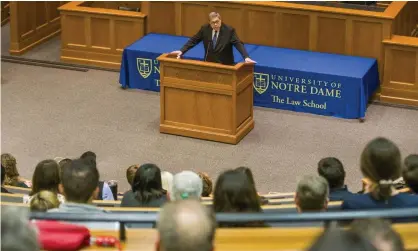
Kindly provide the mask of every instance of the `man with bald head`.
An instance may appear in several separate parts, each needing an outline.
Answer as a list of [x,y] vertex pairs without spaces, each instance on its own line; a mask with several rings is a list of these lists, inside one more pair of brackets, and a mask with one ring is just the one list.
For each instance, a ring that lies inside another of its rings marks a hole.
[[216,222],[213,213],[198,201],[196,200],[181,200],[167,203],[166,203],[160,212],[157,227],[159,234],[159,239],[156,244],[156,251],[212,251],[214,248],[213,242],[215,234]]

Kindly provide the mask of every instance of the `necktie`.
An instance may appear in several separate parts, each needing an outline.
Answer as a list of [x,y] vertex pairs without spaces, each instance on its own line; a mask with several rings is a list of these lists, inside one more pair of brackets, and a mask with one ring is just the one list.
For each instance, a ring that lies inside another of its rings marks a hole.
[[217,39],[217,31],[215,31],[213,38],[213,42],[212,45],[213,43],[213,48],[215,48]]

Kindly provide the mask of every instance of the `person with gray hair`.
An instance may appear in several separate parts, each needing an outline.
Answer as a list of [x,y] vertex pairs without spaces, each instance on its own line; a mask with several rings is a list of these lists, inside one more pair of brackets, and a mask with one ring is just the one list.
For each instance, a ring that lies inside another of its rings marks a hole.
[[219,63],[227,65],[233,65],[235,64],[233,52],[233,46],[240,52],[246,63],[257,63],[251,59],[242,42],[238,37],[234,28],[223,23],[222,22],[220,13],[212,12],[209,15],[209,23],[203,25],[195,35],[189,39],[187,43],[179,50],[170,53],[179,58],[199,43],[203,41],[205,52],[204,61]]
[[166,203],[159,214],[159,218],[157,222],[157,227],[159,235],[158,241],[156,245],[156,251],[210,251],[214,250],[214,240],[216,228],[216,224],[215,217],[212,211],[208,209],[198,201],[194,200],[182,200],[178,201]]
[[33,227],[29,225],[28,217],[27,216],[28,210],[23,208],[14,207],[8,206],[4,206],[1,210],[1,250],[10,251],[39,251],[40,249],[37,237],[37,233]]
[[328,183],[325,178],[319,176],[315,176],[312,175],[308,176],[304,176],[299,182],[297,186],[297,190],[295,196],[295,202],[297,209],[300,213],[309,211],[313,212],[318,211],[324,211],[327,209],[329,192],[329,188]]
[[191,171],[183,171],[174,175],[170,196],[170,200],[174,201],[188,199],[195,199],[200,200],[203,188],[203,182],[199,176],[199,175]]

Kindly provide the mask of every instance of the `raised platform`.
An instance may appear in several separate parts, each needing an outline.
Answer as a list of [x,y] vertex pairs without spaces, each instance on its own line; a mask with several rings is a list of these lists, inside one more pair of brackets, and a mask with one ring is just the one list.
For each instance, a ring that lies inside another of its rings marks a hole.
[[[247,50],[252,58],[257,61],[254,72],[254,105],[344,118],[353,119],[364,119],[367,107],[367,103],[379,86],[378,68],[376,59],[297,50],[246,44]],[[160,72],[159,63],[156,58],[160,55],[180,48],[189,39],[185,37],[157,34],[149,34],[124,49],[120,77],[121,86],[125,88],[135,88],[155,91],[159,91]],[[203,44],[199,44],[183,56],[188,59],[203,60],[204,54]],[[244,61],[234,48],[235,58],[236,63]]]

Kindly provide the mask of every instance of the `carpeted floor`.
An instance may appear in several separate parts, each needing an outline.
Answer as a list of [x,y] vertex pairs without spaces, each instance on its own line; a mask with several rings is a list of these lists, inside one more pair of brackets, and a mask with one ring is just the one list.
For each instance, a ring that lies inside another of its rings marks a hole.
[[[120,190],[128,189],[125,174],[126,169],[130,164],[150,162],[156,163],[163,169],[174,173],[185,169],[207,172],[215,179],[221,171],[243,165],[252,167],[258,188],[261,192],[274,191],[293,191],[299,178],[303,175],[316,173],[316,164],[322,157],[333,156],[340,158],[344,164],[347,171],[347,183],[353,191],[359,191],[361,175],[358,165],[360,152],[367,142],[377,136],[386,136],[398,144],[404,156],[413,152],[418,153],[418,111],[377,105],[371,105],[368,110],[366,123],[360,123],[356,120],[347,120],[272,109],[255,108],[255,129],[237,146],[176,136],[159,134],[159,93],[134,90],[123,90],[118,83],[118,73],[92,70],[85,72],[79,72],[7,63],[1,63],[1,70],[1,153],[10,152],[17,157],[19,170],[23,176],[30,178],[36,163],[46,158],[61,157],[76,157],[88,149],[97,152],[99,169],[103,179],[118,179]],[[25,57],[48,60],[59,60],[59,39],[55,38],[30,52]],[[2,52],[8,48],[2,43]]]

